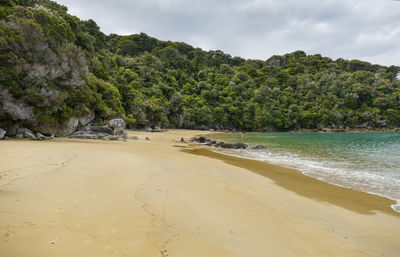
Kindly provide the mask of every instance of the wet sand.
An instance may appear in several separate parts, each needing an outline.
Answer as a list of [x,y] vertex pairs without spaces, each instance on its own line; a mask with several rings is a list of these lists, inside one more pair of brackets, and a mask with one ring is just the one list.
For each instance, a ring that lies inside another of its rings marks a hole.
[[[295,171],[259,162],[221,155],[177,142],[182,136],[186,139],[203,132],[178,130],[159,133],[150,133],[133,131],[129,134],[139,136],[139,140],[124,142],[59,139],[43,142],[7,140],[0,142],[0,256],[9,257],[80,256],[84,257],[121,256],[168,256],[172,257],[225,256],[400,256],[400,215],[389,208],[392,202],[384,198],[330,185],[302,175]],[[147,135],[152,141],[143,140]]]

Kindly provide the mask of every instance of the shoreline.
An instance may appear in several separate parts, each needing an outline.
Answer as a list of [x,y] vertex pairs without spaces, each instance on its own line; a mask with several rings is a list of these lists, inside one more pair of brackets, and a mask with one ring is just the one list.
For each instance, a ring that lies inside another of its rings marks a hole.
[[[250,171],[273,180],[278,185],[288,190],[311,199],[323,201],[340,206],[344,208],[364,214],[372,214],[376,211],[394,215],[400,215],[400,213],[394,210],[391,206],[397,204],[397,201],[380,195],[334,184],[326,181],[319,180],[311,176],[303,174],[300,170],[263,161],[213,151],[212,149],[195,147],[199,145],[194,145],[193,148],[181,149],[181,151],[197,155],[205,156],[223,161],[228,164],[247,169]],[[343,197],[344,201],[340,201],[339,197]],[[354,203],[358,202],[361,206]]]
[[186,141],[196,136],[211,133],[203,131],[172,130],[162,133],[154,133],[139,131],[127,131],[132,136],[138,136],[140,140],[118,141],[89,140],[57,138],[50,141],[6,140],[0,142],[0,182],[12,178],[7,184],[0,183],[0,255],[26,257],[56,256],[60,257],[79,256],[92,257],[150,256],[198,257],[209,256],[233,257],[298,256],[321,257],[336,256],[373,257],[382,255],[396,257],[400,249],[398,238],[400,227],[400,216],[387,206],[388,200],[361,192],[334,186],[282,167],[233,157],[221,156],[179,141],[182,136]]

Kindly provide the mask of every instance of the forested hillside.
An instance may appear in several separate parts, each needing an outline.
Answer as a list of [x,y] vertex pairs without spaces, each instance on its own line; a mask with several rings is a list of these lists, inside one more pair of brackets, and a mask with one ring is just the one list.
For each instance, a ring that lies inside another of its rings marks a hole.
[[100,124],[112,118],[119,117],[124,118],[129,127],[150,127],[191,128],[233,128],[243,130],[255,130],[270,129],[289,130],[303,128],[346,127],[354,128],[367,127],[400,127],[400,81],[396,78],[400,68],[396,66],[387,67],[356,60],[332,59],[318,55],[308,55],[301,50],[281,56],[273,56],[266,60],[249,60],[231,56],[220,51],[205,51],[180,42],[160,41],[143,33],[129,36],[105,35],[93,20],[84,21],[67,13],[67,8],[51,1],[41,0],[1,0],[0,15],[0,126],[9,130],[9,134],[18,127],[24,126],[43,133],[63,135],[73,132],[82,120],[91,120],[95,123]]

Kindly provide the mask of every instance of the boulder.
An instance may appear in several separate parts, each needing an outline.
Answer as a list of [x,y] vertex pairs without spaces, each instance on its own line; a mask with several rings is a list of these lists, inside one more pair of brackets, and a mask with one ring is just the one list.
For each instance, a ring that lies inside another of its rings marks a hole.
[[0,128],[0,139],[3,139],[6,133],[6,131]]
[[249,148],[253,150],[259,150],[266,149],[268,148],[262,145],[256,145],[256,146]]
[[114,131],[110,128],[107,126],[89,126],[84,129],[84,132],[92,134],[102,133],[110,135],[112,135]]
[[[69,138],[86,139],[98,139],[98,135],[94,134],[86,133],[74,133],[74,134],[69,136]],[[80,130],[79,132],[81,132]]]
[[210,141],[212,141],[203,136],[199,136],[199,137],[193,139],[192,141],[200,143],[206,143]]
[[37,138],[34,133],[30,130],[26,128],[20,128],[17,130],[17,134],[22,134],[24,138],[27,138],[36,140]]
[[24,135],[22,134],[16,134],[16,136],[14,136],[18,139],[20,139],[24,138]]
[[95,116],[94,112],[89,114],[83,117],[78,118],[79,126],[82,127],[86,126],[87,125],[92,121],[94,120]]
[[113,130],[113,134],[116,135],[122,135],[124,132],[124,128],[125,130],[126,125],[125,121],[122,119],[113,119],[108,122],[109,127]]
[[44,134],[60,136],[67,136],[71,134],[77,130],[79,123],[79,119],[75,117],[71,117],[71,118],[66,121],[66,122],[62,123],[55,121],[50,121],[38,122],[37,124],[33,125],[32,129],[37,132]]
[[217,147],[232,149],[247,149],[248,147],[248,145],[244,143],[231,143],[219,142],[214,145]]
[[44,136],[44,135],[40,133],[36,133],[36,138],[39,140],[50,140],[54,138],[54,135],[50,136],[51,137]]
[[120,137],[117,135],[110,135],[108,136],[109,140],[119,140]]

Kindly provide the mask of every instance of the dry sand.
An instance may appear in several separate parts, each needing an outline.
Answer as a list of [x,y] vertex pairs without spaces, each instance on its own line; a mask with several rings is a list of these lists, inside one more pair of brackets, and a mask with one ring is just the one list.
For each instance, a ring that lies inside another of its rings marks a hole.
[[[187,139],[202,132],[178,130],[161,133],[129,132],[140,137],[138,141],[116,142],[59,139],[43,142],[7,140],[0,142],[0,257],[7,257],[110,257],[114,256],[139,257],[153,256],[188,257],[240,256],[244,257],[275,256],[400,256],[400,215],[389,208],[390,201],[383,198],[329,185],[304,176],[295,171],[263,163],[219,155],[211,152],[192,148],[179,142],[180,137]],[[144,141],[145,136],[151,137],[151,141]]]

